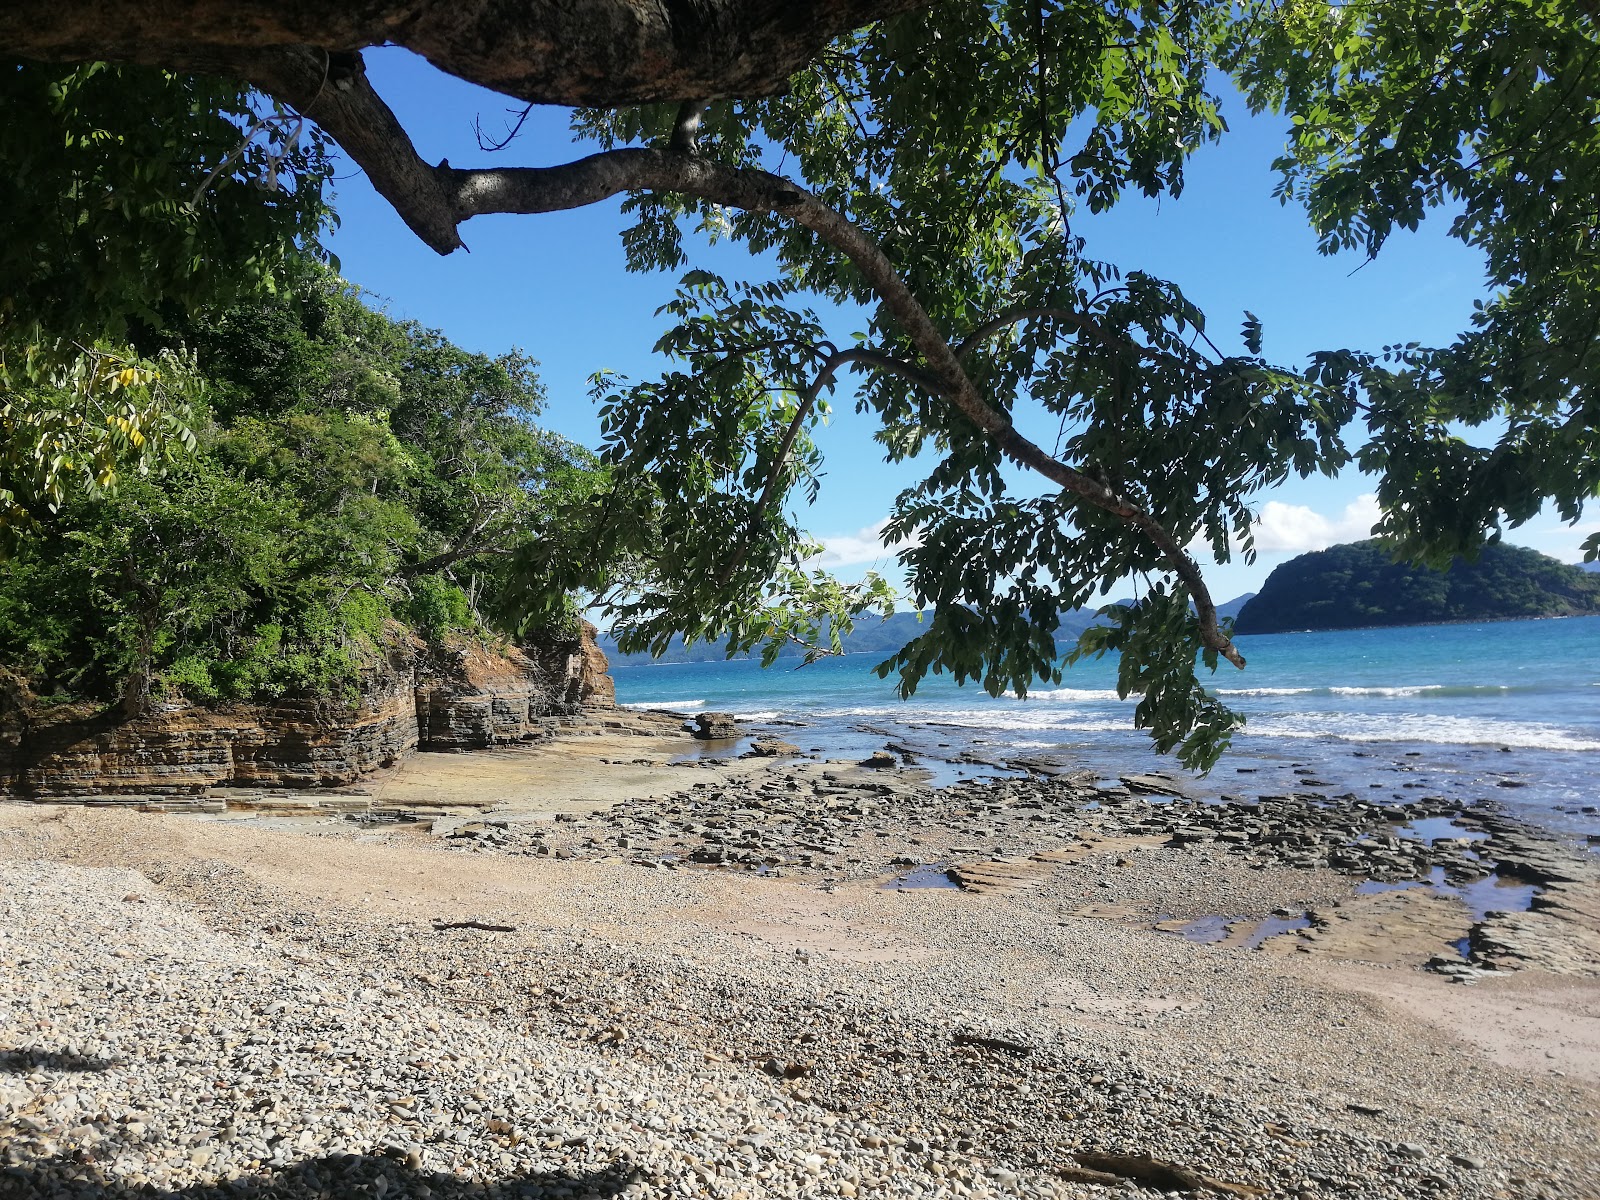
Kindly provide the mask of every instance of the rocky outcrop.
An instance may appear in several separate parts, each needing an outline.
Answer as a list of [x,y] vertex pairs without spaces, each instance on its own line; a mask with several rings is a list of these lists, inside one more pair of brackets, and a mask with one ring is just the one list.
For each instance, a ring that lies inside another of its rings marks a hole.
[[565,718],[585,709],[613,707],[613,691],[590,626],[568,642],[519,652],[465,641],[445,649],[405,643],[373,669],[354,706],[309,701],[207,708],[187,705],[164,705],[131,721],[78,707],[37,712],[21,685],[0,688],[0,794],[40,798],[87,793],[185,794],[216,786],[333,787],[347,785],[380,768],[393,766],[416,749],[465,750],[549,738]]
[[728,740],[741,736],[741,730],[733,713],[709,711],[696,714],[693,719],[693,736],[702,740]]

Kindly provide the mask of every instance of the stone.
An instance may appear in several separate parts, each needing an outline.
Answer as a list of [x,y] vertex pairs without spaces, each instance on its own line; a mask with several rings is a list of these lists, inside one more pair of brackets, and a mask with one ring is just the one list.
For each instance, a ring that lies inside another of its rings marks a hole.
[[737,738],[742,734],[733,713],[709,711],[696,714],[693,720],[694,725],[693,736],[702,740],[727,740]]

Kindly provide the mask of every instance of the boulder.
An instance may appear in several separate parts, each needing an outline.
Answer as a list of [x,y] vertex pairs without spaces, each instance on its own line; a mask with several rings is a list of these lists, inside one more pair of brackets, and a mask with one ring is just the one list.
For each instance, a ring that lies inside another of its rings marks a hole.
[[733,714],[725,712],[708,712],[698,713],[694,718],[693,736],[702,740],[726,740],[741,737],[741,731]]

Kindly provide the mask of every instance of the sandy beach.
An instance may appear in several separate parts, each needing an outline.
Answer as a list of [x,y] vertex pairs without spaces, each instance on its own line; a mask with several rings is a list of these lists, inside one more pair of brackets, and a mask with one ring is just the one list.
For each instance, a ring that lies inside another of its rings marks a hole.
[[[1486,918],[1471,876],[1470,838],[1415,842],[1359,832],[1364,810],[1278,802],[1238,812],[1191,804],[1161,781],[1005,780],[934,790],[919,773],[775,759],[683,761],[683,741],[608,732],[535,750],[416,758],[371,789],[378,815],[233,812],[211,818],[74,806],[0,806],[0,1193],[9,1196],[1100,1196],[1132,1186],[1289,1197],[1592,1197],[1600,1192],[1600,956],[1594,953],[1595,876],[1585,856],[1510,828],[1489,812],[1451,817],[1535,875],[1547,907]],[[1459,887],[1361,886],[1360,880],[1433,869]]]

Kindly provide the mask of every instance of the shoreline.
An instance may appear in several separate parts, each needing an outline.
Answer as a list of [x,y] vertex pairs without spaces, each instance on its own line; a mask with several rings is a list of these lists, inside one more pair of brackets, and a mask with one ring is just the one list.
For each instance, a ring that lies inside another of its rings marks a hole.
[[[573,768],[620,792],[610,808],[581,799],[362,825],[339,817],[221,820],[66,806],[0,806],[0,1013],[0,1127],[14,1177],[74,1196],[117,1196],[146,1179],[165,1197],[210,1198],[222,1177],[299,1196],[357,1183],[397,1196],[776,1195],[1105,1197],[1085,1165],[1153,1157],[1256,1196],[1589,1197],[1600,1187],[1592,1116],[1600,1106],[1600,982],[1585,933],[1599,890],[1586,861],[1486,807],[1456,813],[1431,844],[1384,837],[1368,806],[1201,804],[1161,777],[1000,779],[930,789],[923,772],[774,758],[664,767],[672,790],[623,796],[638,763],[568,748]],[[1491,851],[1560,903],[1478,922],[1478,965],[1508,966],[1520,937],[1523,970],[1426,969],[1470,914],[1467,900],[1421,887],[1359,892],[1359,880],[1439,869],[1463,886]],[[1245,948],[1278,909],[1312,918]],[[883,886],[931,865],[957,886]],[[1184,925],[1225,916],[1217,941],[1191,939]],[[1420,800],[1405,815],[1422,823],[1452,816]],[[427,765],[473,772],[469,754]]]

